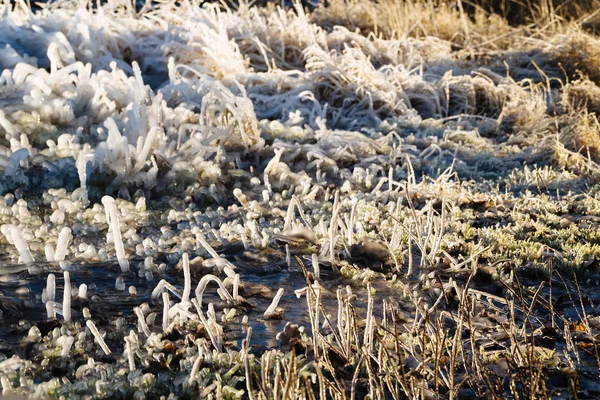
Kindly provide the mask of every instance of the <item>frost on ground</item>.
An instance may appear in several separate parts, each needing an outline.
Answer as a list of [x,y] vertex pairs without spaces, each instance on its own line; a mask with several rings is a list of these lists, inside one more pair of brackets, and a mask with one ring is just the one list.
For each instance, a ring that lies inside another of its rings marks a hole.
[[415,3],[373,3],[336,0],[309,13],[298,4],[291,8],[201,4],[197,1],[147,3],[141,10],[124,0],[112,0],[92,9],[79,1],[59,0],[33,12],[22,2],[0,5],[0,290],[0,384],[3,394],[42,397],[158,398],[162,396],[229,398],[503,398],[598,397],[600,389],[595,380],[600,362],[596,339],[600,326],[598,280],[600,201],[596,184],[600,170],[600,39],[581,30],[586,18],[569,23],[558,18],[515,28],[496,15],[466,15],[450,6]]

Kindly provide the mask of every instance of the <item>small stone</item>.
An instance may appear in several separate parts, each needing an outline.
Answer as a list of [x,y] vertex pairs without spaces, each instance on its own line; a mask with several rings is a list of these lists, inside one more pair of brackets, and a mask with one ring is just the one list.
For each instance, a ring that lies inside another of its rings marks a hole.
[[564,229],[569,228],[572,224],[573,226],[573,222],[567,218],[561,218],[559,223],[561,228]]
[[369,240],[363,240],[357,244],[353,244],[350,248],[350,253],[353,258],[358,258],[374,260],[382,262],[386,261],[390,255],[388,249],[383,245],[377,242]]

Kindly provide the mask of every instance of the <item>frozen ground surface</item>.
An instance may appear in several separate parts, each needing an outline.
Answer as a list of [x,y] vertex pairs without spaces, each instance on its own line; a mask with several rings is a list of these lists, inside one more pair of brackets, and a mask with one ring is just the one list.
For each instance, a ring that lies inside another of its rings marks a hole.
[[412,28],[396,34],[363,25],[368,8],[318,8],[311,14],[297,8],[201,5],[188,1],[136,8],[127,2],[112,0],[99,8],[87,8],[85,1],[58,1],[32,13],[23,2],[0,6],[0,312],[0,383],[3,395],[42,397],[159,398],[321,398],[598,398],[598,280],[600,201],[596,183],[599,175],[600,41],[574,23],[543,31],[513,28],[495,16],[469,19],[448,8],[415,7],[409,14],[433,20],[436,33]]

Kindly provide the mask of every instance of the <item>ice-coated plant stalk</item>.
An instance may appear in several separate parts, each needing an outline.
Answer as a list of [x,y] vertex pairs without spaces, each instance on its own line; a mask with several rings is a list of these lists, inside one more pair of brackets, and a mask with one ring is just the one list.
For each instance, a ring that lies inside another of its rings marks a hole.
[[139,329],[141,329],[145,336],[148,337],[152,334],[151,333],[145,319],[142,311],[140,307],[135,307],[134,309],[134,313],[135,313],[138,319],[138,323]]
[[217,259],[221,258],[217,252],[207,243],[203,235],[200,233],[197,237],[198,242],[202,245],[205,249],[213,258]]
[[71,322],[71,287],[70,276],[68,271],[64,271],[64,283],[63,306],[63,318],[66,323]]
[[245,250],[248,250],[250,246],[244,228],[241,224],[238,224],[237,228],[243,245]]
[[223,271],[227,276],[229,278],[234,278],[236,274],[234,269],[231,267],[230,266],[226,266],[223,270]]
[[332,215],[330,226],[330,260],[333,269],[337,274],[338,270],[335,261],[335,241],[338,224],[338,220],[337,222],[339,211],[339,191],[335,191],[334,201]]
[[54,254],[54,261],[62,261],[65,259],[68,247],[72,239],[72,230],[68,227],[64,227],[59,234],[57,245]]
[[348,224],[347,232],[348,246],[351,246],[354,242],[354,224],[357,206],[358,205],[358,201],[355,197],[352,202],[352,206],[350,214],[350,220]]
[[50,318],[56,318],[55,302],[53,301],[47,301],[45,305],[47,313],[47,317]]
[[125,255],[119,221],[116,207],[114,199],[109,196],[105,196],[101,199],[108,217],[109,217],[107,221],[111,230],[118,262],[121,268],[122,272],[129,272],[129,262]]
[[200,307],[202,306],[202,297],[205,290],[207,286],[210,281],[215,281],[219,286],[221,290],[221,294],[229,301],[233,300],[233,299],[225,287],[220,279],[214,275],[210,274],[207,274],[200,280],[195,291],[196,296]]
[[55,301],[55,292],[56,288],[55,279],[55,275],[51,273],[51,274],[48,275],[47,280],[46,292],[49,303]]
[[234,302],[237,302],[238,300],[238,296],[239,288],[240,278],[239,274],[235,274],[234,278],[233,287],[233,296]]
[[188,385],[190,386],[193,384],[197,377],[201,363],[202,363],[204,358],[199,353],[192,367],[188,381]]
[[221,300],[226,301],[228,300],[227,294],[220,288],[217,288],[217,293],[221,299]]
[[9,244],[14,245],[14,241],[12,238],[12,233],[11,235],[12,227],[15,225],[9,224],[5,224],[0,226],[0,230],[2,233],[6,238]]
[[182,297],[182,302],[188,302],[190,299],[191,287],[190,266],[189,261],[189,257],[187,253],[183,253],[182,260],[184,276],[184,289]]
[[284,224],[283,231],[285,232],[291,229],[292,224],[294,217],[295,205],[296,205],[294,201],[290,201],[287,210],[286,215],[284,220]]
[[207,317],[211,320],[215,322],[216,322],[216,314],[213,303],[209,303],[207,309]]
[[286,262],[288,269],[291,269],[292,265],[292,261],[291,254],[289,246],[289,244],[287,244],[285,245],[286,253]]
[[272,303],[271,304],[264,313],[263,315],[265,319],[271,318],[274,314],[275,310],[277,307],[280,300],[284,293],[284,289],[280,288],[273,299]]
[[169,320],[171,320],[177,316],[178,315],[184,319],[185,320],[190,319],[194,319],[195,317],[193,314],[186,310],[190,307],[191,303],[189,302],[182,302],[176,304],[172,307],[170,307],[169,312]]
[[314,275],[317,280],[320,276],[320,268],[319,264],[318,255],[313,253],[311,257],[313,269],[314,271]]
[[163,279],[159,281],[157,285],[154,289],[151,294],[151,298],[153,299],[157,299],[159,297],[163,290],[165,286],[166,282],[167,281]]
[[78,174],[80,181],[80,186],[82,190],[83,194],[83,200],[86,205],[88,203],[87,182],[87,165],[88,161],[92,160],[94,155],[93,151],[90,150],[90,146],[86,143],[83,148],[83,149],[79,154],[76,161],[76,165]]
[[86,321],[86,326],[88,327],[95,338],[96,341],[100,346],[106,355],[112,354],[111,353],[111,351],[104,340],[94,323],[91,319],[90,319]]
[[222,352],[222,340],[218,326],[217,326],[215,322],[215,329],[217,333],[216,335],[212,330],[201,309],[201,305],[197,299],[193,299],[192,301],[197,311],[198,315],[208,334],[210,338],[213,345],[218,352]]
[[23,263],[33,263],[34,261],[33,257],[30,251],[27,243],[20,228],[13,225],[11,228],[10,233],[18,252]]
[[46,260],[48,262],[53,262],[54,260],[54,249],[52,245],[50,244],[46,244],[44,248]]
[[7,243],[13,245],[16,243],[15,242],[12,238],[12,233],[11,235],[12,227],[15,225],[11,224],[5,224],[1,226],[0,227],[0,232],[5,236],[7,241],[9,242]]
[[162,325],[163,331],[166,331],[169,325],[169,308],[170,310],[169,297],[168,292],[163,292],[162,296],[163,302],[163,316]]
[[131,330],[129,335],[124,338],[125,342],[125,351],[127,358],[130,372],[134,372],[136,369],[133,348],[133,344],[135,341],[135,335],[133,330]]
[[153,291],[151,295],[152,300],[158,299],[161,294],[161,293],[165,288],[167,289],[176,296],[181,299],[183,297],[181,293],[171,284],[165,280],[163,278],[157,285]]
[[247,386],[248,393],[251,400],[254,400],[253,390],[252,385],[250,364],[249,357],[249,346],[250,338],[252,334],[252,327],[249,327],[247,331],[247,337],[242,341],[242,345],[244,360],[245,374]]

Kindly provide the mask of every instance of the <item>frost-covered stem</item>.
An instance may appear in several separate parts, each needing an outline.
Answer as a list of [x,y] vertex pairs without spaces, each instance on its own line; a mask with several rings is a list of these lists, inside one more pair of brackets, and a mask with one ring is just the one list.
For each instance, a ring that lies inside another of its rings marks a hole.
[[354,239],[354,225],[356,212],[358,201],[355,197],[352,202],[352,206],[350,216],[350,220],[348,226],[347,234],[348,238],[348,246],[352,246]]
[[131,329],[129,336],[124,337],[125,343],[125,350],[128,362],[130,372],[134,372],[136,369],[134,356],[133,349],[133,344],[135,341],[134,331],[132,330]]
[[165,288],[167,289],[176,296],[181,299],[182,299],[182,295],[173,285],[166,281],[167,280],[162,279],[157,285],[153,291],[151,295],[152,300],[159,298],[159,297],[161,293]]
[[363,346],[367,346],[368,351],[367,355],[371,353],[373,344],[373,336],[372,338],[373,331],[372,327],[373,323],[373,302],[372,289],[370,284],[367,284],[367,288],[368,300],[367,309],[366,324],[363,339]]
[[312,254],[311,258],[312,262],[313,269],[314,271],[314,275],[316,279],[320,278],[320,268],[317,254]]
[[11,136],[12,137],[17,138],[18,134],[12,123],[5,117],[5,113],[1,110],[0,111],[0,126],[5,130],[6,134],[6,139],[9,140]]
[[287,244],[285,245],[286,253],[286,262],[288,269],[291,269],[292,265],[292,261],[291,254],[289,246],[289,244]]
[[56,288],[55,279],[55,275],[51,273],[51,274],[48,275],[47,280],[46,293],[48,298],[48,302],[52,302],[55,301],[55,292]]
[[200,243],[213,258],[217,259],[221,258],[219,254],[207,243],[203,235],[199,234],[197,238],[197,239]]
[[275,310],[277,307],[280,300],[284,293],[284,289],[280,288],[273,299],[272,303],[271,304],[263,314],[264,318],[269,318],[273,315]]
[[64,271],[64,283],[63,306],[63,318],[66,323],[71,322],[71,287],[70,276],[68,271]]
[[285,232],[291,229],[292,224],[294,217],[295,202],[293,200],[291,202],[290,200],[285,217],[283,230]]
[[34,260],[30,251],[27,243],[20,228],[13,225],[11,228],[10,233],[21,259],[24,264],[33,263]]
[[166,331],[169,325],[169,308],[170,310],[169,297],[168,292],[163,292],[162,296],[163,302],[163,316],[162,325],[163,331]]
[[65,259],[68,248],[72,239],[72,230],[68,227],[64,227],[61,231],[59,235],[57,244],[56,249],[54,253],[54,261],[62,261]]
[[244,229],[242,225],[240,223],[237,227],[240,237],[241,240],[245,250],[248,250],[250,246]]
[[139,327],[147,338],[148,337],[152,334],[151,333],[145,319],[142,311],[140,307],[135,307],[134,309],[134,313],[135,313],[138,319]]
[[225,299],[229,301],[234,300],[229,293],[225,287],[220,279],[214,275],[210,274],[206,274],[200,281],[197,286],[195,293],[200,307],[202,306],[202,298],[204,291],[211,280],[216,282],[221,290],[220,295],[224,295]]
[[196,379],[199,371],[200,366],[204,359],[200,353],[199,353],[195,361],[191,370],[189,379],[188,380],[188,385],[191,386]]
[[249,359],[249,343],[252,332],[252,328],[250,326],[247,331],[247,337],[242,341],[242,345],[244,356],[244,361],[245,373],[247,388],[250,400],[254,400],[254,394],[252,386],[250,362]]
[[98,343],[106,355],[107,355],[111,354],[111,351],[104,340],[103,339],[100,333],[94,323],[91,319],[90,319],[86,321],[86,326],[88,327],[95,338],[97,343]]
[[218,326],[216,327],[217,333],[216,337],[214,333],[209,325],[209,323],[206,319],[201,309],[201,305],[197,299],[193,299],[192,301],[197,311],[198,315],[208,334],[210,338],[213,345],[218,352],[222,352],[222,340],[218,331]]
[[102,202],[109,217],[108,223],[112,233],[117,259],[121,268],[122,272],[129,272],[129,262],[125,255],[119,221],[116,207],[114,199],[109,196],[103,196]]
[[335,240],[337,229],[337,225],[338,221],[337,220],[339,212],[339,191],[336,191],[334,199],[333,210],[330,226],[330,259],[333,269],[337,274],[338,270],[335,261]]
[[89,144],[85,144],[83,150],[79,154],[76,161],[76,165],[80,182],[80,186],[82,190],[83,194],[83,200],[84,204],[88,204],[87,180],[87,162],[93,159],[94,153],[90,149]]
[[44,248],[46,260],[48,262],[53,262],[54,260],[54,249],[52,245],[50,244],[46,244]]
[[162,292],[165,286],[167,280],[161,279],[158,283],[156,287],[154,289],[151,294],[151,298],[153,299],[157,299]]
[[239,274],[235,274],[234,278],[233,287],[233,296],[234,302],[237,302],[238,301],[238,297],[239,289],[240,278]]
[[182,297],[182,302],[186,302],[190,300],[191,287],[190,266],[189,261],[189,257],[187,253],[184,253],[182,257],[183,270],[184,274],[184,289]]
[[47,316],[49,318],[56,318],[55,302],[53,301],[47,301],[45,305],[46,306]]

